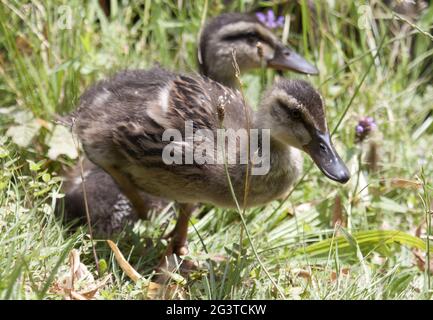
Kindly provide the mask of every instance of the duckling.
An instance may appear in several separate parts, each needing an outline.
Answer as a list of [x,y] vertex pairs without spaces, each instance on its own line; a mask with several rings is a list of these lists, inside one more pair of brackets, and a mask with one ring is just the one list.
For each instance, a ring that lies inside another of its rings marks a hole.
[[[242,73],[264,66],[281,70],[291,70],[302,73],[311,74],[318,74],[317,69],[289,47],[283,45],[270,29],[261,23],[255,16],[239,13],[227,13],[216,17],[207,23],[200,36],[198,47],[198,59],[199,69],[202,74],[220,83],[230,87],[237,87],[237,81],[232,63],[233,62],[232,49],[236,49],[236,58]],[[113,233],[120,230],[120,226],[128,221],[135,221],[136,214],[135,210],[123,196],[114,180],[103,170],[90,162],[86,162],[85,168],[86,190],[90,212],[95,231],[99,234],[109,236]],[[81,182],[80,171],[77,167],[66,179],[65,192],[65,210],[67,221],[80,217],[84,221],[86,216]],[[159,211],[170,203],[163,199],[154,197],[142,192],[140,194],[143,212]],[[263,53],[260,55],[257,48],[259,42]],[[124,210],[120,211],[115,208],[121,206]],[[145,219],[148,215],[140,216]]]
[[272,31],[261,22],[255,16],[243,13],[226,13],[215,18],[208,23],[201,33],[198,50],[198,60],[200,72],[208,77],[229,87],[235,88],[238,86],[234,68],[233,67],[233,57],[232,53],[235,49],[237,62],[242,73],[263,67],[281,70],[291,70],[299,73],[315,75],[318,74],[318,69],[289,47],[284,45],[273,33]]
[[[141,210],[137,190],[180,203],[184,208],[180,213],[167,254],[184,255],[187,251],[187,228],[190,215],[189,207],[196,202],[207,203],[222,207],[231,208],[235,206],[226,177],[224,163],[208,164],[194,161],[188,164],[178,163],[166,164],[167,146],[181,153],[181,160],[186,158],[188,150],[201,146],[195,139],[183,141],[166,137],[170,129],[179,131],[182,137],[186,136],[186,121],[192,121],[194,133],[203,130],[218,137],[218,128],[238,130],[250,128],[269,133],[269,151],[264,148],[265,144],[259,144],[251,150],[269,160],[269,169],[266,174],[250,176],[248,197],[246,207],[259,206],[284,196],[301,172],[302,164],[301,150],[308,154],[327,177],[343,184],[350,178],[350,173],[333,146],[327,126],[323,101],[319,93],[306,81],[281,79],[269,89],[256,112],[244,105],[240,93],[203,76],[178,74],[161,68],[154,68],[149,70],[135,70],[120,72],[110,79],[98,83],[83,94],[77,110],[71,116],[75,131],[81,142],[88,158],[112,176],[137,210]],[[242,200],[247,164],[228,161],[228,169],[236,197]],[[239,159],[245,150],[245,145],[235,143],[235,159]],[[211,143],[214,152],[221,154],[215,143]],[[246,117],[252,119],[249,126]]]

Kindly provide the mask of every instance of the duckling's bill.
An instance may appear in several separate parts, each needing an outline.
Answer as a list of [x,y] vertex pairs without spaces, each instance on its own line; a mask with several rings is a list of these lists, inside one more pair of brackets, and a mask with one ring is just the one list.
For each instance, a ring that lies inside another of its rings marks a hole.
[[303,57],[290,48],[282,45],[278,45],[275,50],[274,55],[272,59],[268,61],[268,67],[273,68],[279,70],[290,70],[305,74],[316,75],[319,73],[318,69]]
[[350,173],[348,169],[343,161],[338,154],[333,145],[330,136],[328,132],[324,133],[316,131],[311,140],[307,145],[303,146],[304,151],[308,153],[311,157],[315,163],[324,174],[329,178],[340,183],[346,183],[350,178]]

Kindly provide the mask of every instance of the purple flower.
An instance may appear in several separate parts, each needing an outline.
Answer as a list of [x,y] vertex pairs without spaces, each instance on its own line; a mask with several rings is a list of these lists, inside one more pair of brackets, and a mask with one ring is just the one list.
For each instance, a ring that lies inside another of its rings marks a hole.
[[364,127],[360,125],[357,125],[355,129],[356,129],[356,133],[358,134],[362,134],[364,131]]
[[358,141],[362,141],[369,135],[371,131],[375,130],[377,126],[373,118],[371,117],[362,117],[358,122],[358,123],[355,128],[356,136],[356,137]]
[[273,29],[284,26],[284,18],[283,16],[279,16],[276,18],[274,13],[270,8],[265,15],[263,12],[258,12],[257,11],[256,16],[258,20],[269,28]]

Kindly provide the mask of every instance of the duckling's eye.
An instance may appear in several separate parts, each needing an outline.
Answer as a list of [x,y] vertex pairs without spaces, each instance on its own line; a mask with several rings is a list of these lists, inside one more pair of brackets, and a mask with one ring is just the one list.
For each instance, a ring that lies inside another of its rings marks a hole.
[[245,35],[246,41],[250,44],[255,44],[259,39],[256,33],[252,32],[250,32]]
[[288,114],[290,118],[294,120],[298,120],[301,119],[302,116],[301,111],[300,111],[297,109],[292,109],[290,110],[289,110]]

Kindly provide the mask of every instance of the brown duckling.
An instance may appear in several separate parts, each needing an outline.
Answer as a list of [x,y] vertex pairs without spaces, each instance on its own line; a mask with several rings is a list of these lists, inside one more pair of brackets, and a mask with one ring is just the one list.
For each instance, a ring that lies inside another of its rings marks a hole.
[[[251,15],[238,13],[227,13],[214,18],[206,25],[201,34],[198,49],[198,57],[200,72],[210,78],[227,86],[236,87],[236,79],[232,62],[232,49],[236,50],[237,61],[242,73],[262,66],[284,70],[291,70],[302,73],[317,74],[317,69],[289,47],[283,45],[275,36],[272,31]],[[136,220],[136,214],[133,208],[121,193],[117,185],[105,171],[88,161],[85,166],[86,191],[91,219],[95,230],[98,234],[108,236],[121,229],[120,227],[127,222]],[[77,218],[84,222],[86,217],[80,170],[76,168],[66,177],[65,192],[65,215],[68,221]],[[167,200],[148,195],[141,191],[142,204],[146,207],[142,211],[158,211],[170,204]],[[256,46],[260,42],[262,49],[262,56],[260,56]],[[118,205],[118,200],[125,211],[117,210]],[[127,208],[128,214],[124,214]]]
[[[259,206],[284,196],[300,173],[302,168],[301,150],[307,153],[326,176],[341,183],[346,183],[351,175],[332,145],[326,122],[323,100],[317,91],[306,81],[281,79],[270,88],[256,113],[244,105],[239,93],[205,77],[181,75],[159,68],[147,70],[124,71],[107,80],[99,82],[82,95],[77,111],[71,115],[75,130],[89,159],[111,175],[139,213],[143,208],[138,189],[154,196],[176,201],[186,208],[197,202],[208,203],[223,207],[235,207],[227,181],[224,163],[211,164],[194,162],[188,164],[178,163],[166,164],[167,146],[172,148],[171,153],[181,152],[180,160],[185,159],[189,149],[199,147],[200,143],[195,140],[180,141],[167,138],[168,130],[178,130],[182,138],[186,136],[186,122],[193,121],[193,131],[206,130],[217,137],[219,128],[238,130],[248,128],[246,117],[248,113],[251,119],[250,128],[269,133],[269,152],[264,148],[265,144],[257,144],[253,151],[269,161],[269,169],[266,174],[250,176],[247,206]],[[167,254],[184,255],[187,251],[187,228],[191,211],[181,210]],[[229,160],[228,169],[236,196],[242,199],[246,169],[246,165]],[[245,144],[235,144],[235,159],[239,159],[245,151]],[[222,154],[212,140],[212,148],[218,156]]]
[[[208,76],[208,77],[229,87],[237,88],[237,81],[233,64],[233,49],[236,53],[236,57],[241,73],[254,69],[258,69],[262,67],[270,68],[280,70],[289,70],[301,73],[314,75],[318,74],[318,69],[289,47],[284,45],[274,34],[273,32],[258,20],[256,16],[240,13],[227,13],[219,16],[210,21],[205,27],[201,33],[198,51],[198,61],[201,74]],[[258,45],[262,48],[258,51]]]

